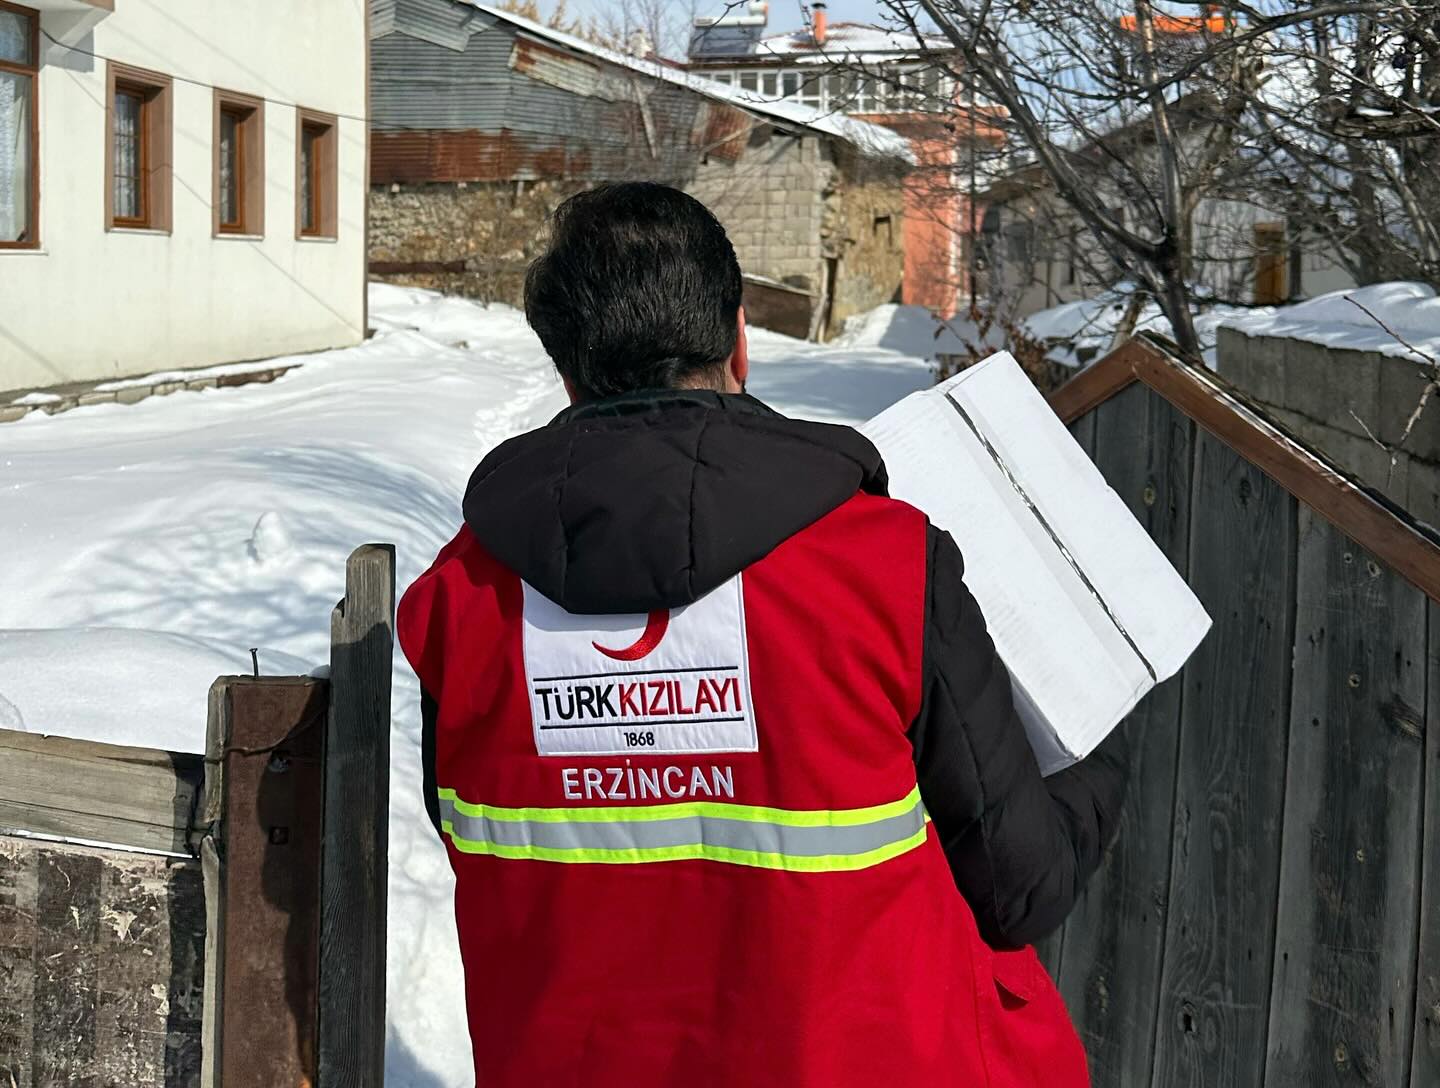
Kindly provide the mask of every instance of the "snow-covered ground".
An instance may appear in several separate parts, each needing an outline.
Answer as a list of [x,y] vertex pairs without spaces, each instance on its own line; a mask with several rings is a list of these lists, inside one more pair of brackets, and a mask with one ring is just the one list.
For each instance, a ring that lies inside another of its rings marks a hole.
[[987,343],[996,350],[1001,350],[998,330],[991,330],[988,339],[968,317],[961,315],[948,319],[940,319],[924,307],[890,303],[854,316],[846,321],[841,333],[831,342],[833,346],[854,349],[881,348],[932,360],[944,355],[963,355]]
[[[355,545],[374,540],[396,543],[399,585],[408,585],[459,527],[461,491],[473,465],[498,441],[548,420],[565,402],[548,361],[517,311],[378,285],[370,297],[377,336],[359,347],[282,361],[303,364],[272,384],[178,393],[129,406],[100,405],[0,426],[0,726],[187,751],[203,750],[208,683],[220,673],[249,672],[249,647],[260,647],[260,667],[273,675],[303,672],[328,660],[329,610],[343,594],[344,561]],[[418,750],[418,693],[413,677],[396,654],[390,847],[389,1035],[386,1082],[394,1088],[438,1088],[472,1083],[447,863],[422,810]],[[926,359],[892,349],[881,320],[865,335],[823,348],[757,330],[752,335],[752,392],[791,415],[856,423],[933,379]]]

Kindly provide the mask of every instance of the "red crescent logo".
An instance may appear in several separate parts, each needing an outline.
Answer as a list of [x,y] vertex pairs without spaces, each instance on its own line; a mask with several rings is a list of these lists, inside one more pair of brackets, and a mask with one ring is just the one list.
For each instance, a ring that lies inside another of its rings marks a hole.
[[591,642],[595,649],[609,658],[620,661],[634,661],[646,657],[658,646],[667,631],[670,613],[665,609],[659,609],[649,612],[645,628],[638,640],[630,646],[620,649],[613,649],[605,647],[596,642]]

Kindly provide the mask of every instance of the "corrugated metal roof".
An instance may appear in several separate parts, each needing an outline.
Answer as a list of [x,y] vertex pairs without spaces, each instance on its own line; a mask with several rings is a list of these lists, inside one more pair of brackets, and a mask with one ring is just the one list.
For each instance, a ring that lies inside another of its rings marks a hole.
[[753,115],[841,139],[868,155],[915,162],[907,140],[892,130],[835,113],[827,113],[794,102],[763,100],[750,93],[706,79],[653,60],[627,55],[475,0],[399,0],[403,3],[442,2],[471,7],[526,34],[579,54],[630,70],[648,78],[684,88],[706,98],[727,103]]
[[465,50],[470,37],[485,25],[475,12],[451,0],[393,0],[395,7],[394,28],[414,37],[457,51]]

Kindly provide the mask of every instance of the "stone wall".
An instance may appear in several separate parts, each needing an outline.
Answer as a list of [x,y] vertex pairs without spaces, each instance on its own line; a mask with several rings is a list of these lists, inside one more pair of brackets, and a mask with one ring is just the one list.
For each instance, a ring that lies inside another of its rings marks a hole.
[[[725,227],[745,273],[803,290],[818,298],[825,284],[827,259],[835,274],[827,334],[838,330],[846,317],[898,298],[904,272],[904,198],[899,167],[862,159],[814,136],[791,136],[757,123],[740,157],[709,156],[682,187],[712,209]],[[370,208],[370,261],[375,279],[520,306],[525,270],[545,245],[548,219],[558,204],[587,182],[543,180],[531,182],[494,182],[374,185]]]
[[[384,269],[375,278],[487,300],[520,305],[525,269],[545,245],[547,220],[561,200],[587,186],[582,181],[535,181],[377,185],[372,190],[370,220],[370,262]],[[820,234],[824,190],[835,170],[820,159],[818,139],[782,136],[765,126],[757,126],[744,155],[734,162],[716,156],[698,166],[694,178],[682,187],[711,208],[727,229],[744,271],[818,293],[822,266]],[[402,271],[397,265],[433,266]]]
[[1249,336],[1240,330],[1221,326],[1218,332],[1218,372],[1262,406],[1301,439],[1325,453],[1346,470],[1430,526],[1440,527],[1440,404],[1434,399],[1394,455],[1382,446],[1397,447],[1427,381],[1420,364],[1394,356],[1339,349],[1287,337]]
[[401,285],[423,287],[482,300],[521,305],[525,270],[544,245],[549,217],[563,199],[584,187],[581,183],[543,180],[532,182],[443,183],[374,186],[370,204],[370,263],[384,270],[373,277]]
[[762,124],[753,126],[744,153],[734,162],[712,156],[698,166],[694,177],[683,187],[717,215],[734,245],[743,271],[818,293],[823,267],[820,240],[823,197],[833,167],[823,158],[821,141],[816,137],[787,135]]
[[827,338],[841,329],[846,318],[889,302],[899,302],[905,273],[905,199],[902,174],[894,168],[841,151],[825,193],[821,227],[822,254],[836,261],[828,327],[823,331]]

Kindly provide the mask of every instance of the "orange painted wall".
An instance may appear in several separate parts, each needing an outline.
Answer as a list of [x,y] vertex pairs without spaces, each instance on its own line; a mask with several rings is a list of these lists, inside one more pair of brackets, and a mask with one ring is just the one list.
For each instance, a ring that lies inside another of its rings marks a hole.
[[[917,162],[906,182],[904,229],[905,262],[902,302],[925,307],[948,319],[968,306],[970,290],[965,242],[971,228],[962,143],[953,128],[937,123],[933,116],[912,114],[864,115],[862,119],[885,125],[907,137]],[[1003,138],[998,129],[985,122],[976,133],[982,142],[997,143]],[[983,209],[976,209],[976,230]]]
[[923,306],[948,319],[956,313],[958,297],[967,290],[962,232],[968,229],[964,194],[956,190],[962,180],[953,176],[957,159],[953,136],[912,135],[910,145],[919,163],[906,182],[904,231],[905,265],[902,295],[904,303]]

